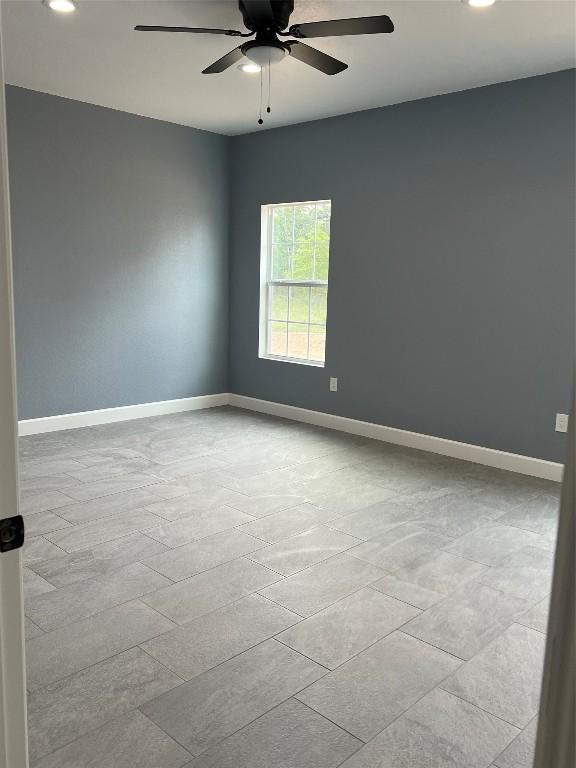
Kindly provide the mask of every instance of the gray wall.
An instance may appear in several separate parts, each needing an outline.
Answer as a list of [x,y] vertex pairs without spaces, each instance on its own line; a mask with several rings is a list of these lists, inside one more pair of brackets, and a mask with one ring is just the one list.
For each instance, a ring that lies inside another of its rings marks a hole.
[[22,419],[227,391],[228,284],[228,138],[14,87],[7,87],[7,96],[13,239],[19,415]]
[[[230,389],[234,392],[537,457],[562,461],[566,439],[554,431],[554,413],[568,410],[574,348],[574,71],[568,71],[236,138],[233,142],[233,185],[231,231]],[[260,204],[326,198],[332,198],[332,232],[326,369],[257,359]],[[339,376],[339,393],[328,393],[328,376]]]

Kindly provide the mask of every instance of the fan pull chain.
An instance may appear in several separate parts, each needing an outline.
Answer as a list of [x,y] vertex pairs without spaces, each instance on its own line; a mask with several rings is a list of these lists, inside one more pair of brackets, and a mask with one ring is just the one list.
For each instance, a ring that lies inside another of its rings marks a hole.
[[268,100],[267,111],[268,115],[271,111],[270,103],[271,101],[271,70],[270,51],[269,54],[268,77]]
[[263,94],[263,78],[262,67],[260,70],[260,104],[258,124],[261,125],[263,124],[262,114]]

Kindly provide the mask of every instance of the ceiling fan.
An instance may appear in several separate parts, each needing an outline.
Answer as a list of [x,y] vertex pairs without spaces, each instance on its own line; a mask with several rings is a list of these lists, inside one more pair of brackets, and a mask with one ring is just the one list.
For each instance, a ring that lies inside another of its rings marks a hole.
[[[203,74],[221,73],[241,60],[244,56],[261,67],[276,63],[288,55],[328,75],[334,75],[346,69],[348,65],[331,56],[303,43],[302,39],[338,36],[389,33],[394,32],[394,24],[387,15],[312,22],[292,25],[287,29],[294,6],[294,0],[239,0],[238,5],[248,32],[222,29],[136,25],[135,31],[149,31],[214,34],[248,38],[255,35],[255,39],[245,42],[225,55],[203,70]],[[278,37],[290,37],[296,39],[282,40]]]

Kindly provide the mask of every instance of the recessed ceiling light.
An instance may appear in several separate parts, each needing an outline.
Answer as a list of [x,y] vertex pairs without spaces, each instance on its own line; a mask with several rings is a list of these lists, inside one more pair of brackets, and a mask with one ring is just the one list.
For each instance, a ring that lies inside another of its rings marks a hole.
[[261,72],[261,67],[257,64],[253,62],[248,61],[242,64],[237,68],[246,73],[255,74]]
[[483,8],[491,6],[495,3],[495,0],[462,0],[467,4],[472,7],[479,8]]
[[72,0],[43,0],[43,4],[52,10],[56,12],[63,13],[68,13],[72,12],[76,10],[76,3]]

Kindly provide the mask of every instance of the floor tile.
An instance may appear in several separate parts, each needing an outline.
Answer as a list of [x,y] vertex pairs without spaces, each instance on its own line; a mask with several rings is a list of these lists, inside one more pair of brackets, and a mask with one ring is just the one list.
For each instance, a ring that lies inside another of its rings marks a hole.
[[63,530],[47,534],[46,538],[68,552],[72,552],[93,547],[135,532],[153,528],[158,525],[159,518],[151,513],[140,509],[97,520],[87,524],[70,527]]
[[63,507],[71,502],[70,497],[57,490],[45,491],[35,493],[21,493],[19,508],[20,515],[28,516]]
[[481,563],[492,566],[501,564],[502,560],[522,548],[530,545],[545,548],[546,540],[538,534],[514,527],[502,525],[497,522],[492,524],[479,528],[448,544],[444,549],[448,552]]
[[404,624],[420,612],[415,608],[371,589],[362,589],[322,611],[277,635],[277,639],[308,657],[328,668],[333,670],[383,637]]
[[239,559],[204,572],[160,590],[143,598],[144,602],[174,621],[181,624],[236,601],[273,583],[281,578],[278,574],[256,563],[243,559]]
[[23,558],[24,564],[29,565],[36,562],[65,556],[66,553],[58,547],[40,536],[37,537],[25,538],[23,550]]
[[343,468],[364,463],[365,457],[361,452],[352,447],[334,451],[324,456],[298,463],[293,469],[296,477],[300,480],[312,480],[324,477],[332,474]]
[[240,529],[266,542],[273,543],[277,542],[308,530],[332,518],[332,513],[310,504],[304,504],[286,509],[247,523]]
[[25,532],[27,537],[34,537],[51,533],[67,528],[70,528],[71,524],[53,512],[48,511],[26,516],[24,521],[25,527]]
[[[299,476],[297,467],[286,470],[286,474],[291,477],[309,498],[317,499],[330,498],[344,494],[352,499],[358,490],[361,496],[363,491],[370,486],[371,476],[362,465],[345,467],[317,478],[309,479]],[[393,492],[373,484],[372,489],[378,496],[378,500],[392,496]]]
[[336,768],[350,755],[362,746],[361,742],[295,699],[290,699],[231,736],[193,763],[196,768],[312,768],[311,759],[315,768]]
[[407,624],[403,629],[407,633],[463,659],[470,659],[512,623],[518,615],[527,609],[526,601],[474,582],[469,582],[437,604]]
[[22,479],[27,480],[31,478],[50,475],[59,475],[83,468],[83,464],[72,459],[44,459],[32,461],[25,460],[20,463],[19,472]]
[[419,609],[426,610],[442,600],[446,595],[399,578],[395,575],[390,574],[372,583],[369,587],[389,596],[393,597]]
[[187,623],[183,626],[141,645],[143,649],[181,677],[188,680],[243,652],[269,638],[301,620],[300,617],[258,595],[249,595],[228,606],[211,612]]
[[303,504],[306,500],[305,496],[274,494],[251,497],[238,494],[236,500],[228,502],[229,505],[253,517],[259,518],[279,512]]
[[88,732],[181,684],[182,680],[138,648],[133,648],[30,694],[28,698],[28,715],[30,755],[32,762],[69,743]]
[[226,468],[226,462],[224,462],[214,456],[197,456],[195,457],[188,457],[166,465],[156,473],[161,477],[176,479],[180,477],[200,475],[213,469]]
[[[395,494],[389,490],[377,485],[364,484],[363,486],[357,487],[351,492],[348,490],[317,495],[313,499],[315,504],[331,513],[333,517],[349,514],[353,512],[392,498]],[[355,535],[354,531],[344,531]]]
[[433,647],[399,632],[394,632],[372,646],[298,695],[297,698],[352,734],[365,741],[373,737],[462,664],[459,660]]
[[67,553],[55,547],[60,553],[61,557],[31,562],[31,568],[44,578],[59,588],[65,587],[76,582],[103,576],[139,560],[169,551],[164,545],[140,533],[134,533],[112,541],[90,548],[71,553]]
[[62,475],[56,475],[38,476],[30,477],[26,479],[22,478],[19,483],[21,495],[26,494],[36,494],[46,492],[62,490],[67,487],[77,484],[79,481],[67,473]]
[[506,525],[513,526],[544,535],[555,535],[558,523],[559,503],[557,497],[545,495],[536,497],[509,511],[498,519],[499,523]]
[[462,478],[459,473],[435,465],[430,467],[428,461],[401,461],[395,460],[388,466],[379,462],[374,462],[373,469],[377,470],[377,481],[379,485],[396,493],[400,499],[415,506],[424,504],[436,498],[447,495],[461,489]]
[[453,538],[458,538],[472,531],[489,524],[497,516],[502,513],[502,509],[496,509],[465,493],[457,493],[431,500],[425,507],[425,515],[420,522],[422,526],[443,535]]
[[235,501],[244,497],[240,494],[218,485],[209,485],[198,476],[180,477],[175,480],[152,486],[153,491],[157,497],[171,503],[164,503],[158,502],[153,511],[161,517],[170,520],[177,520],[195,511],[226,505],[234,506]]
[[493,763],[498,768],[532,768],[533,764],[537,731],[537,718],[535,718],[512,742]]
[[57,514],[72,523],[77,524],[87,523],[91,521],[140,509],[156,501],[156,497],[151,491],[149,487],[126,490],[85,501],[74,502],[71,498],[68,506],[61,508]]
[[26,615],[44,631],[50,631],[57,628],[89,617],[120,604],[132,600],[169,585],[170,581],[155,571],[140,563],[134,563],[99,578],[76,583],[62,589],[54,590],[27,600],[26,607]]
[[45,633],[38,627],[29,619],[25,616],[25,639],[30,640],[36,637],[38,637]]
[[323,675],[325,669],[274,640],[270,640],[199,676],[142,707],[143,712],[193,754],[198,755],[276,706]]
[[[272,448],[268,456],[262,455],[257,458],[247,458],[240,460],[238,454],[233,462],[227,462],[226,466],[219,470],[214,470],[214,476],[218,477],[218,472],[222,472],[222,476],[228,479],[235,478],[247,478],[256,477],[270,471],[287,467],[295,464],[295,459],[290,460],[284,457],[279,457],[275,456]],[[218,458],[222,457],[217,454]]]
[[544,633],[548,632],[548,617],[549,613],[550,597],[548,596],[524,613],[517,618],[517,623]]
[[521,728],[525,727],[537,713],[539,703],[541,674],[545,644],[545,635],[515,623],[450,678],[442,684],[442,688]]
[[221,484],[233,491],[250,496],[259,496],[264,493],[295,494],[300,494],[302,491],[291,473],[284,469],[277,469],[254,477],[242,478],[237,478],[223,474]]
[[478,578],[488,570],[487,566],[456,556],[444,551],[435,551],[418,557],[406,566],[395,571],[392,577],[387,576],[371,586],[376,589],[425,610],[441,600],[447,595],[461,587],[466,582]]
[[356,538],[324,526],[319,526],[311,530],[300,533],[254,552],[249,556],[251,560],[258,562],[285,576],[289,576],[312,565],[323,561],[332,556],[356,546],[360,542]]
[[393,501],[383,501],[342,517],[330,523],[332,527],[364,540],[368,540],[378,536],[382,536],[400,525],[418,522],[420,515],[413,509],[405,505],[398,504]]
[[248,555],[265,546],[265,543],[236,529],[230,529],[201,539],[144,560],[145,564],[167,577],[173,581],[179,581],[244,555]]
[[24,595],[27,602],[36,597],[45,594],[54,590],[54,586],[38,575],[29,568],[25,567],[22,570],[23,585]]
[[[127,475],[138,472],[149,472],[153,473],[158,466],[146,458],[139,456],[135,451],[132,456],[124,457],[120,456],[119,459],[99,462],[80,470],[73,470],[68,476],[80,482],[88,484],[108,480],[121,475]],[[85,456],[82,456],[83,463],[87,463]]]
[[481,583],[499,590],[507,594],[522,598],[532,603],[543,599],[551,590],[552,572],[554,555],[552,551],[540,549],[536,547],[524,547],[502,559],[501,564],[491,568],[482,574],[478,579]]
[[325,562],[315,565],[260,591],[263,595],[302,616],[310,616],[383,576],[382,570],[344,553],[331,558]]
[[112,495],[155,484],[161,482],[159,478],[150,473],[132,473],[87,483],[83,483],[70,487],[65,493],[78,501],[89,501],[98,498]]
[[511,741],[518,732],[516,728],[466,702],[441,690],[437,689],[427,695],[343,764],[343,768],[486,768],[494,757]]
[[31,691],[56,681],[174,628],[174,624],[139,601],[135,601],[112,608],[97,615],[30,640],[27,644],[27,661],[28,687]]
[[162,731],[140,712],[134,711],[117,719],[86,735],[39,761],[33,768],[182,768],[189,760],[190,754]]
[[380,534],[350,550],[349,554],[379,567],[388,572],[393,572],[407,565],[424,553],[432,553],[451,540],[446,537],[433,533],[419,526],[407,523],[395,527],[384,533]]
[[[249,516],[231,507],[223,506],[217,508],[198,510],[175,522],[167,522],[147,530],[147,535],[170,547],[177,547],[181,545],[231,528],[242,524],[250,520]],[[154,509],[156,505],[152,505],[149,509]]]
[[[530,482],[536,478],[530,478],[524,475],[515,475],[500,470],[500,475],[488,472],[479,479],[467,482],[467,487],[474,495],[482,498],[483,502],[499,509],[507,510],[515,508],[530,500],[541,493],[538,487]],[[511,475],[504,479],[503,474]]]

